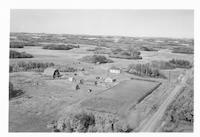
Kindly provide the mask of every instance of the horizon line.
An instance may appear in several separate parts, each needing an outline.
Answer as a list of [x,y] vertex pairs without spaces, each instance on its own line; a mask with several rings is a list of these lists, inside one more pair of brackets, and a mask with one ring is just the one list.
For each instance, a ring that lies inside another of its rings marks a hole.
[[167,37],[163,36],[137,36],[123,35],[119,35],[103,34],[95,34],[79,33],[61,33],[45,32],[9,32],[12,33],[23,33],[38,34],[48,34],[63,35],[81,35],[96,36],[104,36],[109,37],[107,36],[118,37],[130,37],[135,38],[133,37],[138,38],[163,38],[178,39],[193,39],[194,41],[194,37],[169,37],[165,36]]

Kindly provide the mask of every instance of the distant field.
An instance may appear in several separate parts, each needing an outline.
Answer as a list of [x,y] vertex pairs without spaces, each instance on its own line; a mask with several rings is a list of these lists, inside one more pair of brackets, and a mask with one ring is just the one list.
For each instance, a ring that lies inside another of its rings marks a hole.
[[[69,63],[67,62],[71,62],[76,61],[84,56],[91,55],[94,53],[86,51],[92,47],[92,45],[80,45],[80,48],[77,48],[66,51],[67,50],[50,50],[42,49],[42,47],[30,47],[32,46],[22,48],[20,49],[13,49],[19,52],[25,52],[30,54],[34,56],[34,58],[22,59],[25,61],[35,61],[52,62],[56,64],[60,64],[64,65]],[[171,53],[171,51],[169,50],[163,49],[165,50],[155,51],[150,51],[152,52],[146,51],[141,51],[142,60],[128,60],[126,59],[112,58],[113,62],[114,60],[114,65],[119,66],[125,67],[132,63],[148,63],[149,61],[158,60],[162,60],[167,61],[171,59],[185,59],[191,61],[193,61],[193,54],[185,54]],[[23,60],[21,59],[10,59],[10,63],[21,61]],[[110,64],[103,64],[105,66]]]
[[82,106],[90,110],[98,111],[102,112],[113,113],[117,113],[128,107],[129,105],[133,105],[137,103],[139,101],[146,95],[151,92],[155,88],[160,84],[156,82],[145,81],[141,80],[130,80],[128,81],[124,81],[112,88],[105,91],[97,96],[93,98],[88,99],[81,103]]

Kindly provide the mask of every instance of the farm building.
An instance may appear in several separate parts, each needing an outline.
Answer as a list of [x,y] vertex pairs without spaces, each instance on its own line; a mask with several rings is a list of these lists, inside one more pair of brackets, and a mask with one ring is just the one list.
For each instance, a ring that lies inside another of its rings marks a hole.
[[108,76],[105,80],[106,83],[112,83],[113,81],[113,79],[109,77]]
[[91,79],[87,79],[86,81],[85,79],[85,83],[88,85],[96,85],[95,80]]
[[84,79],[80,79],[79,84],[84,84]]
[[79,90],[80,88],[81,87],[77,84],[75,87],[75,90]]
[[91,87],[89,90],[88,88],[88,93],[92,92],[92,91]]
[[75,80],[75,78],[74,77],[70,77],[67,79],[71,82],[74,82]]
[[60,77],[60,73],[58,69],[52,68],[47,68],[46,70],[45,68],[43,75],[50,76],[54,78]]
[[112,66],[109,70],[110,73],[118,74],[121,73],[121,69],[113,66],[113,68]]

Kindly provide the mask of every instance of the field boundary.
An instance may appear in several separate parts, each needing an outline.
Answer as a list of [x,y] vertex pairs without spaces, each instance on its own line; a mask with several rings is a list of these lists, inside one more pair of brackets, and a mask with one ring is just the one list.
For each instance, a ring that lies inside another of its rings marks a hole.
[[148,96],[159,87],[161,87],[159,86],[163,83],[160,82],[158,85],[153,88],[142,97],[138,100],[136,104],[138,104]]
[[91,108],[87,108],[87,106],[85,109],[95,113],[96,112],[108,114],[117,115],[117,111],[116,113],[112,112],[108,112],[103,110],[96,110]]
[[136,80],[145,81],[152,82],[156,82],[161,83],[159,81],[147,79],[137,78],[132,77],[131,80]]
[[150,90],[148,91],[150,92],[148,92],[141,97],[137,102],[131,105],[128,109],[129,110],[130,110],[136,107],[136,105],[140,103],[147,97],[151,94],[158,88],[159,88],[162,83],[160,82],[159,84],[154,87]]

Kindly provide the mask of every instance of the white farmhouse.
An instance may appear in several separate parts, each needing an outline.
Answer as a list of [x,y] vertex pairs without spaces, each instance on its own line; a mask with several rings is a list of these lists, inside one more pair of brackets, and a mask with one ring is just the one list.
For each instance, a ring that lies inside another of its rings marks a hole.
[[112,66],[109,70],[110,73],[119,74],[121,73],[121,69],[113,66],[113,68]]

